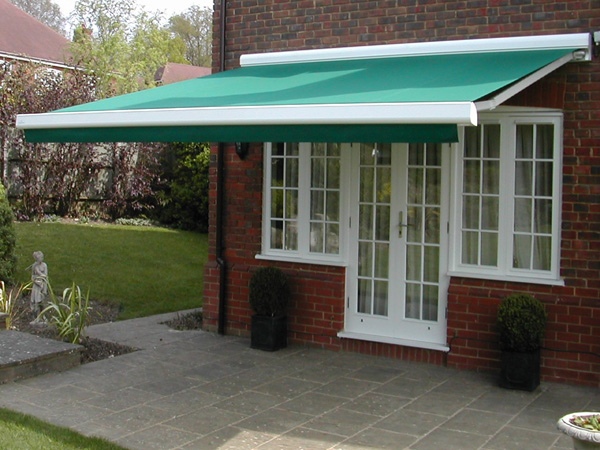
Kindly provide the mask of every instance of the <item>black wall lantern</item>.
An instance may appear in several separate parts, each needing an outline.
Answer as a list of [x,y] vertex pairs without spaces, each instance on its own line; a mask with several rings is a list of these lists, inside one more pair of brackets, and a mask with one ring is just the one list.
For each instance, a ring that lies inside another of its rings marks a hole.
[[235,150],[240,159],[243,160],[245,159],[249,152],[250,143],[246,142],[236,142],[235,145]]

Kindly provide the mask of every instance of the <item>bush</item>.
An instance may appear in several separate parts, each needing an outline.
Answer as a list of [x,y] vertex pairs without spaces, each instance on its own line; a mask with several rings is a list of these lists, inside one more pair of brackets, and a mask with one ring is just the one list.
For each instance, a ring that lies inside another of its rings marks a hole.
[[210,148],[208,144],[200,143],[175,143],[168,148],[163,162],[164,170],[162,178],[166,180],[166,187],[159,192],[159,203],[155,209],[155,216],[157,220],[166,225],[186,230],[206,232],[208,228],[208,192],[209,180]]
[[16,241],[16,233],[14,227],[14,218],[12,210],[6,197],[4,186],[0,183],[0,280],[11,283],[15,274],[17,262],[15,251]]
[[50,302],[48,306],[41,312],[40,316],[49,315],[49,322],[56,327],[60,337],[74,344],[79,344],[84,336],[84,329],[88,322],[89,313],[91,309],[89,305],[89,292],[85,295],[82,294],[80,287],[73,283],[71,287],[64,289],[62,298],[57,298],[49,285]]
[[498,310],[498,322],[500,346],[502,350],[522,352],[534,351],[540,348],[544,335],[547,316],[543,304],[538,300],[532,296],[527,294],[514,294],[504,299]]
[[257,270],[253,275],[250,282],[249,291],[249,296],[250,306],[257,315],[274,316],[285,315],[289,301],[290,292],[288,276],[276,267],[264,267]]

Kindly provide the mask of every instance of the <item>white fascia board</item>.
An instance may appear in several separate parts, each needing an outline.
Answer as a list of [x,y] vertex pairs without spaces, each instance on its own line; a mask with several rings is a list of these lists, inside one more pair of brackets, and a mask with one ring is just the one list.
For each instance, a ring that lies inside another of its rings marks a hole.
[[264,65],[314,62],[357,59],[366,59],[392,57],[418,56],[444,54],[539,50],[548,49],[579,49],[584,50],[586,54],[582,60],[591,60],[592,36],[589,32],[568,34],[498,38],[443,41],[380,45],[309,50],[291,51],[241,55],[240,62],[241,67]]
[[245,125],[298,125],[369,124],[444,124],[477,125],[477,113],[475,104],[471,102],[449,102],[447,103],[400,103],[346,104],[251,106],[208,108],[156,109],[136,110],[117,110],[90,112],[60,112],[37,114],[22,114],[17,116],[17,129],[36,129],[106,127],[194,126]]

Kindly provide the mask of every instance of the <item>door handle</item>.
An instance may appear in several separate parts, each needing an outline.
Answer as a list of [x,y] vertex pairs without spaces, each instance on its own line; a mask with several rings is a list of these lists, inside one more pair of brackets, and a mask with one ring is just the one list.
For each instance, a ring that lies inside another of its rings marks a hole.
[[403,223],[403,211],[400,211],[399,214],[398,234],[398,237],[401,238],[403,237],[403,228],[407,228],[410,224],[406,223],[407,224]]

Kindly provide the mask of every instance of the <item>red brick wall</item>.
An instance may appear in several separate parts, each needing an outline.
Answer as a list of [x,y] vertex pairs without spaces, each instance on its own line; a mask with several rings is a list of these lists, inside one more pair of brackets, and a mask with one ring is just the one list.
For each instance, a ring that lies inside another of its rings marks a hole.
[[[337,339],[336,334],[343,326],[345,271],[341,268],[287,263],[277,264],[294,277],[290,338],[294,341],[326,347],[435,363],[476,370],[497,370],[498,354],[494,324],[498,304],[503,297],[515,291],[531,292],[545,303],[550,318],[543,353],[542,378],[599,386],[600,382],[600,66],[597,58],[591,63],[569,64],[525,91],[509,103],[516,105],[562,108],[564,112],[563,206],[561,270],[566,286],[556,287],[452,278],[449,294],[448,343],[452,348],[449,354],[374,343]],[[274,51],[440,40],[587,32],[600,30],[600,1],[491,0],[487,1],[371,1],[337,0],[301,1],[227,0],[226,68],[236,68],[241,54]],[[262,147],[254,146],[245,161],[240,161],[231,147],[227,149],[226,176],[225,255],[228,263],[227,310],[227,333],[247,334],[249,329],[247,294],[249,277],[254,267],[268,263],[254,259],[261,249]],[[210,260],[205,273],[205,317],[207,329],[216,329],[218,302],[218,272],[214,261],[215,239],[215,171],[213,163],[211,190]],[[213,69],[219,70],[219,0],[215,0],[215,12]]]

